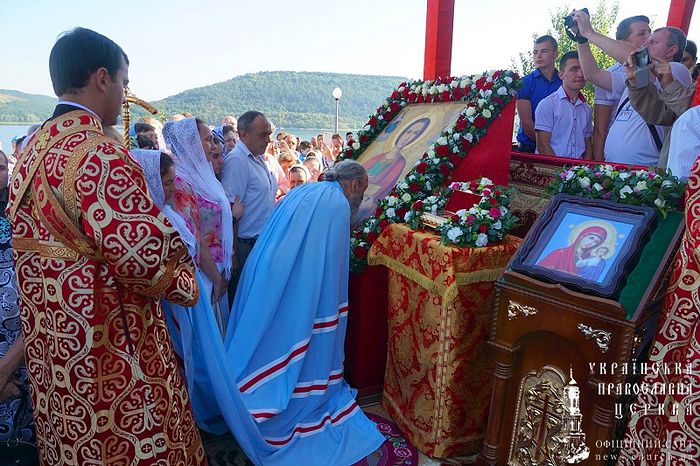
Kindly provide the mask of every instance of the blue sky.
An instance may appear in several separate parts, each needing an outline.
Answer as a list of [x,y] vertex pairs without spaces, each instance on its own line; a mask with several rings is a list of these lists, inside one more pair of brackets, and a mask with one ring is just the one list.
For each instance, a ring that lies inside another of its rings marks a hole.
[[[0,0],[0,87],[53,96],[48,70],[48,56],[55,39],[61,32],[76,26],[88,27],[108,36],[121,45],[130,57],[131,90],[142,98],[154,100],[191,88],[219,82],[248,72],[282,70],[395,75],[422,78],[426,8],[426,0],[222,0],[125,0],[121,1],[33,0]],[[477,74],[485,70],[510,67],[510,58],[530,48],[532,35],[549,29],[549,11],[567,2],[548,0],[502,0],[496,1],[456,0],[453,51],[452,74]],[[656,26],[665,24],[670,0],[621,0],[619,19],[636,14],[656,16]],[[698,10],[690,29],[690,38],[700,38],[700,14]],[[592,11],[596,4],[592,2],[588,6]]]

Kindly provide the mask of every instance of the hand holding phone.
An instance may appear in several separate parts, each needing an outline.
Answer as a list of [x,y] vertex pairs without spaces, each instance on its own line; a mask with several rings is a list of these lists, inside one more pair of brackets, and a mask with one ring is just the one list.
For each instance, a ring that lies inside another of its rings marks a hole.
[[634,53],[635,71],[634,70],[635,78],[635,88],[642,88],[648,86],[649,82],[649,71],[648,66],[651,62],[648,48],[645,47]]

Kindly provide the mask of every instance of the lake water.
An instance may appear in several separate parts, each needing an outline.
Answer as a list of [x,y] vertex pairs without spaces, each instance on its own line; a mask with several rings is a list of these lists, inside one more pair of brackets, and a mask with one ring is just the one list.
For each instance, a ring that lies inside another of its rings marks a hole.
[[[31,125],[0,125],[0,141],[2,149],[5,153],[11,151],[11,141],[13,137],[26,135],[28,130]],[[327,131],[332,133],[334,129],[314,129],[292,128],[277,128],[278,132],[282,131],[291,133],[303,140],[308,140],[312,137]],[[344,139],[346,130],[341,130],[340,133]]]

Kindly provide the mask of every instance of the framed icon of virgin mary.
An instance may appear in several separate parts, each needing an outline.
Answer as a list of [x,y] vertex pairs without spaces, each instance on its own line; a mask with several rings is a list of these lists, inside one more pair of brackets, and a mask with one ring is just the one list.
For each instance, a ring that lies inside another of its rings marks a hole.
[[643,245],[644,240],[655,224],[657,213],[654,208],[624,205],[607,201],[560,194],[554,197],[535,223],[512,262],[511,269],[548,281],[558,283],[573,289],[608,297],[616,296],[624,283],[624,278],[635,262]]

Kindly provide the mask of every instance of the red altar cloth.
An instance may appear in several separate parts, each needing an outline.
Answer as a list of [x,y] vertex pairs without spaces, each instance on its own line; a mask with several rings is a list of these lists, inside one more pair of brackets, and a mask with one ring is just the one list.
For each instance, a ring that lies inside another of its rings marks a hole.
[[387,365],[384,386],[384,406],[414,446],[427,455],[442,457],[474,454],[480,450],[488,414],[493,367],[487,344],[492,315],[493,284],[519,245],[520,240],[509,236],[503,244],[481,248],[461,248],[442,245],[437,234],[412,230],[407,225],[396,224],[387,227],[368,253],[370,265],[385,265],[389,270],[389,300],[388,304],[389,336]]

